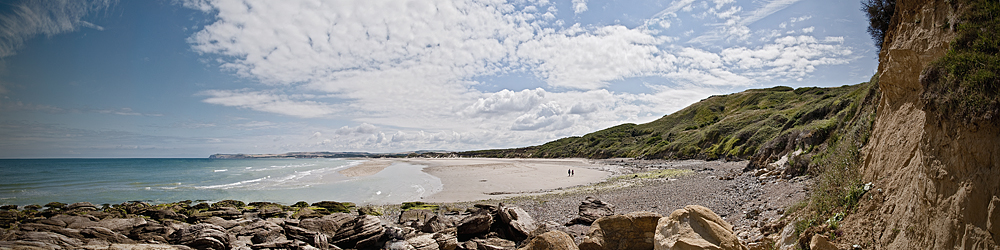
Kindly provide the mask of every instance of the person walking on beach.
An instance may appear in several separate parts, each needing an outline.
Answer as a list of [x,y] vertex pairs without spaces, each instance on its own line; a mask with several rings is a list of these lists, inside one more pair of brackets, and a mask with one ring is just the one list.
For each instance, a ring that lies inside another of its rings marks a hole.
[[575,171],[571,169],[570,172],[570,176],[574,176],[575,175]]
[[567,177],[572,176],[572,169],[568,169],[567,173],[568,175],[566,176],[569,176]]

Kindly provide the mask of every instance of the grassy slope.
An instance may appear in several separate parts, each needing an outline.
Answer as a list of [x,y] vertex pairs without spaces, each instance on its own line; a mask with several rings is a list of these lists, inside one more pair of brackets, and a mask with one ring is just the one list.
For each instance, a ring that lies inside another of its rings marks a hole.
[[825,142],[837,128],[856,116],[860,105],[876,86],[872,82],[832,88],[801,88],[777,87],[766,89],[755,89],[733,94],[709,97],[684,109],[646,124],[623,124],[579,137],[564,138],[541,145],[523,148],[473,151],[456,153],[461,156],[488,157],[522,157],[555,158],[565,157],[606,158],[624,157],[654,159],[717,159],[724,158],[734,160],[758,158],[765,159],[774,154],[788,153],[788,149],[802,148],[810,149]]

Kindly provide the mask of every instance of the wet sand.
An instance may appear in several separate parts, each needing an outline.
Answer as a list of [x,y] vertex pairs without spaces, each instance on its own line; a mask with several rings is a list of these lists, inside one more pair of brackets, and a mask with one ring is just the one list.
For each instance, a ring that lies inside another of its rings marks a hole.
[[363,162],[355,166],[345,169],[338,171],[339,174],[349,177],[355,177],[368,176],[373,175],[383,170],[387,167],[391,165],[393,161],[389,160],[380,159],[376,159]]

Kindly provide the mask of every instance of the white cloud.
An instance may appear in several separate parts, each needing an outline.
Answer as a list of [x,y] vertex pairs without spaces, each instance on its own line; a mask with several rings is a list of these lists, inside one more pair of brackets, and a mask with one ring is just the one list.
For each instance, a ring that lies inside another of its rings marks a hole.
[[0,58],[6,57],[16,54],[17,50],[21,48],[26,41],[38,35],[52,36],[57,34],[74,31],[80,27],[88,27],[103,31],[103,27],[81,20],[87,15],[107,8],[112,0],[98,0],[82,1],[22,1],[15,3],[9,3],[3,4],[10,8],[9,12],[0,14]]
[[203,102],[213,104],[251,109],[260,111],[305,118],[312,118],[325,116],[334,112],[334,108],[330,105],[320,102],[296,99],[304,99],[312,97],[308,95],[286,95],[260,91],[238,90],[233,91],[227,90],[209,90],[198,93],[198,95],[211,96],[203,100]]
[[573,7],[574,11],[574,13],[578,14],[584,12],[588,10],[587,1],[588,0],[572,0]]
[[[748,14],[732,0],[718,0],[699,5],[693,0],[678,0],[635,29],[620,25],[574,25],[564,27],[554,14],[558,11],[547,2],[504,2],[495,0],[363,1],[324,2],[243,0],[208,0],[187,2],[187,6],[217,14],[217,20],[189,38],[192,47],[201,54],[218,56],[223,68],[244,77],[260,80],[269,90],[209,90],[198,93],[208,103],[304,118],[350,117],[352,125],[333,130],[303,128],[299,135],[323,131],[318,137],[332,141],[288,143],[291,148],[384,150],[413,149],[463,149],[522,146],[572,135],[579,135],[625,122],[647,122],[727,88],[741,87],[776,79],[800,79],[821,66],[846,63],[852,50],[834,38],[817,39],[810,36],[785,36],[773,30],[750,31],[746,24],[788,6],[796,1],[772,1]],[[663,31],[679,23],[676,12],[701,8],[710,9],[706,17],[724,21],[711,31],[738,39],[761,34],[761,45],[676,43],[677,38],[663,35]],[[519,90],[481,91],[475,77],[529,72],[545,85]],[[611,84],[634,77],[655,78],[658,82],[643,84],[652,92],[643,94],[619,93],[606,90]]]

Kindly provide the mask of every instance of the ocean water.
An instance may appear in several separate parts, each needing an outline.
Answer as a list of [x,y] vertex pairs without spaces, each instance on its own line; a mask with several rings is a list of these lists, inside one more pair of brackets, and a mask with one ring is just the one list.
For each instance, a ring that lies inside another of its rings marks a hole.
[[336,171],[361,163],[365,160],[318,159],[15,159],[0,159],[0,204],[29,205],[56,201],[69,204],[84,201],[96,204],[117,204],[129,201],[141,201],[153,203],[163,203],[187,200],[217,201],[227,199],[241,200],[245,202],[266,201],[291,205],[298,201],[314,202],[326,200],[354,202],[360,204],[396,204],[406,201],[415,201],[440,191],[442,187],[440,179],[421,171],[424,166],[397,162],[375,175],[360,177],[345,177]]

